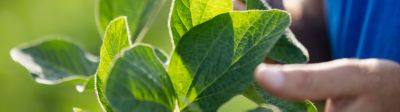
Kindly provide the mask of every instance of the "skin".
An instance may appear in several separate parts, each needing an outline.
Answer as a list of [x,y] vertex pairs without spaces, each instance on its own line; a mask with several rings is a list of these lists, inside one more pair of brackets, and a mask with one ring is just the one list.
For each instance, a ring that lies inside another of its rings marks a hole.
[[266,90],[279,97],[290,100],[300,100],[304,99],[317,100],[327,100],[325,112],[399,112],[400,110],[400,65],[394,62],[386,60],[374,59],[359,60],[357,59],[340,59],[328,62],[313,64],[298,64],[288,65],[266,64],[262,64],[257,68],[255,77],[258,83]]
[[[271,64],[274,62],[268,61],[256,68],[255,77],[259,85],[269,92],[276,96],[289,100],[296,100],[300,101],[304,99],[326,101],[325,112],[400,112],[400,65],[393,61],[378,59],[367,59],[363,60],[357,59],[340,59],[327,62],[312,64],[293,64],[285,65]],[[292,28],[298,37],[300,41],[306,37],[312,36],[314,32],[308,33],[303,31],[313,31],[308,29],[314,29],[301,24],[310,21],[323,21],[323,0],[297,0],[296,3],[288,4],[290,0],[284,0],[285,9],[291,13],[294,21]],[[315,52],[311,51],[310,55],[319,55],[325,57],[330,54],[319,52]],[[240,2],[234,2],[237,9],[244,8]],[[309,43],[315,43],[316,38],[308,39]],[[317,63],[328,59],[315,59]],[[322,25],[316,26],[321,28],[326,26]],[[325,22],[319,22],[321,25]],[[301,42],[307,46],[307,43]],[[314,47],[319,45],[315,44]]]

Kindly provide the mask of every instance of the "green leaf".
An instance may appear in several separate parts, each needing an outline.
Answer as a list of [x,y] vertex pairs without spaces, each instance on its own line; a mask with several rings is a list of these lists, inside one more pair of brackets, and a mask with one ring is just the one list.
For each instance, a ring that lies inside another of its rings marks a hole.
[[165,66],[168,62],[168,57],[166,53],[162,50],[157,48],[154,48],[154,52],[155,52],[157,56],[163,63]]
[[277,107],[283,112],[317,112],[317,110],[310,100],[306,100],[303,102],[297,102],[287,101],[276,97],[271,95],[270,93],[266,92],[262,89],[256,84],[253,84],[249,86],[243,94],[245,96],[256,103],[260,105],[269,104]]
[[92,76],[86,80],[83,84],[80,84],[76,85],[76,90],[79,92],[84,92],[90,90],[94,90],[94,83],[95,85],[94,80],[94,76]]
[[88,112],[90,111],[84,110],[82,109],[77,107],[73,107],[73,112]]
[[241,93],[247,86],[253,82],[253,72],[256,66],[261,63],[268,52],[289,25],[290,19],[287,13],[279,10],[272,10],[268,11],[231,12],[216,16],[211,20],[199,25],[195,27],[185,34],[177,46],[173,54],[168,70],[171,79],[173,83],[178,96],[179,104],[181,109],[192,103],[200,106],[203,111],[215,111],[221,105],[234,96]]
[[272,9],[269,5],[268,3],[263,0],[246,0],[246,6],[247,10],[268,10]]
[[[278,62],[287,64],[296,63],[304,63],[308,62],[309,59],[308,52],[302,44],[297,40],[295,36],[290,29],[287,29],[286,33],[282,35],[282,36],[268,55],[268,58]],[[268,3],[263,0],[246,0],[246,6],[248,10],[270,10],[272,9]]]
[[124,52],[124,54],[119,58],[116,61],[109,73],[109,77],[106,83],[106,88],[105,93],[110,104],[115,112],[172,112],[175,107],[175,92],[167,73],[160,59],[156,56],[156,52],[151,47],[144,45],[138,45]]
[[17,48],[12,49],[10,54],[13,60],[20,64],[24,67],[31,73],[33,77],[38,83],[45,84],[58,84],[68,80],[77,79],[85,79],[89,77],[94,74],[97,66],[98,61],[96,57],[86,52],[76,45],[68,41],[63,40],[59,39],[54,39],[52,40],[48,40],[33,44],[28,44],[28,46]]
[[120,16],[127,16],[127,17],[129,21],[129,27],[132,38],[133,37],[131,41],[135,42],[139,42],[145,34],[147,31],[148,27],[155,17],[166,0],[98,0],[97,3],[97,16],[96,16],[98,27],[100,31],[101,34],[104,34],[108,25],[110,21]]
[[170,24],[170,30],[171,32],[174,45],[177,45],[184,34],[194,27],[209,20],[218,15],[224,13],[228,12],[233,10],[232,0],[174,0],[172,5],[173,7],[171,11]]
[[270,59],[277,61],[281,63],[288,64],[300,63],[304,63],[308,62],[309,59],[308,52],[303,45],[299,42],[298,41],[290,30],[289,30],[284,34],[283,34],[274,47],[267,56]]
[[108,76],[109,69],[110,69],[113,62],[114,62],[114,58],[120,54],[124,48],[129,48],[132,44],[130,40],[130,37],[128,27],[127,18],[125,17],[118,17],[110,23],[106,31],[102,46],[101,45],[100,58],[100,63],[98,68],[97,71],[95,79],[95,86],[96,92],[104,110],[110,111],[110,109],[106,101],[103,90],[105,85],[104,84]]

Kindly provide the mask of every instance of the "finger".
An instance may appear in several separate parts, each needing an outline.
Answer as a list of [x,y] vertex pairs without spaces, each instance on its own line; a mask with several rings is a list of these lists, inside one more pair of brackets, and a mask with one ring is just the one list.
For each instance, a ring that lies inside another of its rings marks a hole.
[[363,67],[359,60],[353,60],[348,59],[344,60],[338,60],[324,63],[314,64],[285,65],[274,65],[262,64],[257,68],[256,73],[256,79],[260,85],[272,93],[278,96],[289,99],[310,99],[312,100],[325,99],[329,97],[339,97],[347,95],[355,95],[365,90],[368,84],[368,78],[365,72]]
[[233,0],[234,10],[245,10],[246,8],[246,7],[241,1],[237,0]]

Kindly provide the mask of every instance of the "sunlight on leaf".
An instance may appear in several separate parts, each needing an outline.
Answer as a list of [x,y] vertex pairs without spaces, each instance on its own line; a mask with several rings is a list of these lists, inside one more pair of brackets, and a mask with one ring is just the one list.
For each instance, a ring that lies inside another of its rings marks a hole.
[[232,0],[173,0],[173,7],[171,11],[170,24],[170,30],[172,37],[174,45],[177,45],[184,34],[194,27],[209,20],[218,15],[224,13],[228,12],[233,10],[232,5]]
[[129,48],[131,45],[130,37],[128,28],[127,19],[126,17],[118,17],[110,23],[106,31],[102,46],[101,45],[100,58],[100,62],[95,78],[95,86],[96,92],[104,110],[111,111],[107,103],[105,98],[103,88],[104,90],[104,83],[107,79],[109,70],[114,60],[114,58],[121,53],[124,48]]

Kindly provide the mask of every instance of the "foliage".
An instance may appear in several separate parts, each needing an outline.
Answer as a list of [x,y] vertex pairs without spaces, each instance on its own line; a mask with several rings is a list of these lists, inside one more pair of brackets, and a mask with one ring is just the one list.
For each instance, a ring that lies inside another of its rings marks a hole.
[[104,110],[109,112],[144,111],[163,111],[167,112],[178,111],[216,111],[222,105],[233,97],[242,94],[261,106],[251,111],[270,111],[267,105],[272,105],[285,112],[290,111],[306,111],[311,112],[316,111],[311,102],[290,102],[276,98],[261,90],[254,84],[253,73],[256,66],[261,63],[266,57],[281,63],[305,63],[308,59],[307,52],[301,44],[297,42],[294,36],[288,28],[291,20],[287,12],[279,10],[270,9],[266,3],[258,0],[246,0],[248,11],[232,11],[232,0],[174,0],[171,11],[170,24],[171,38],[175,49],[170,56],[158,49],[146,44],[141,43],[140,39],[146,31],[146,26],[151,22],[153,17],[164,2],[164,0],[120,0],[114,1],[98,0],[98,14],[97,18],[100,33],[104,34],[103,43],[100,50],[100,59],[95,58],[71,42],[58,39],[43,41],[37,44],[16,48],[11,51],[12,58],[30,71],[36,81],[43,84],[57,84],[69,79],[83,79],[87,81],[83,89],[94,89]]

